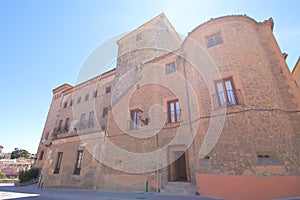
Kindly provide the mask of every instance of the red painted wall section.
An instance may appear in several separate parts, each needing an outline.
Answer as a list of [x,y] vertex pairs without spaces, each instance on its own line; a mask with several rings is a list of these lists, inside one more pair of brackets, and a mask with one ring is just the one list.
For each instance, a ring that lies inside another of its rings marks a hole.
[[242,200],[262,200],[283,198],[300,196],[300,176],[290,176],[268,177],[241,176],[225,176],[221,175],[201,174],[196,174],[197,185],[201,194],[205,196],[217,198],[233,199]]

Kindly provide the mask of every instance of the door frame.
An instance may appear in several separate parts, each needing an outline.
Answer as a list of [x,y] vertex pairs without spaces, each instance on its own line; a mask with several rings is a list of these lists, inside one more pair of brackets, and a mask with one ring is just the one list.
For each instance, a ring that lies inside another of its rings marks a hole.
[[168,168],[168,181],[170,182],[174,182],[175,176],[175,168],[174,164],[175,160],[174,152],[178,152],[179,151],[184,152],[185,159],[185,163],[186,171],[187,182],[191,182],[190,173],[189,161],[188,150],[184,145],[179,145],[181,146],[173,146],[169,147],[168,156],[169,165]]

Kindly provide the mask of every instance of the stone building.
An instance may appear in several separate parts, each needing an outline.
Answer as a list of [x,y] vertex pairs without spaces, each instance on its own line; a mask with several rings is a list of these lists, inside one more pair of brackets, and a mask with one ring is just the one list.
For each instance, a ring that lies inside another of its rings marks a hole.
[[166,192],[199,193],[206,196],[241,199],[276,198],[295,196],[300,195],[299,135],[300,131],[300,94],[287,66],[285,59],[273,35],[273,20],[269,19],[263,22],[257,22],[252,18],[242,15],[227,16],[209,20],[192,30],[183,42],[163,13],[151,20],[117,41],[118,47],[118,56],[116,68],[77,86],[63,85],[53,90],[53,97],[38,151],[35,167],[42,169],[44,187],[86,188],[95,189],[124,190],[146,190]]
[[292,75],[296,82],[298,88],[299,86],[300,88],[300,57],[299,57],[296,63],[296,64],[293,69],[292,74]]

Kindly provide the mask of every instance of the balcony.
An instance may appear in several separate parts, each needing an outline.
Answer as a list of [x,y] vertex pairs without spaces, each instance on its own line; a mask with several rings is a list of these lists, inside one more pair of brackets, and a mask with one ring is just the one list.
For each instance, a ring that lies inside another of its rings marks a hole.
[[214,108],[219,108],[230,107],[238,105],[243,105],[244,103],[240,89],[235,89],[237,90],[230,90],[219,92],[215,94],[212,95],[212,99]]

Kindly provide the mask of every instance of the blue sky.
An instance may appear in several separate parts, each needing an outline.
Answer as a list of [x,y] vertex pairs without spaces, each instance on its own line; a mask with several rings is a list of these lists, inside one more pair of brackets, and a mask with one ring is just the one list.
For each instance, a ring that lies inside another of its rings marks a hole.
[[0,84],[2,94],[0,99],[1,113],[0,145],[4,146],[4,152],[10,152],[15,147],[26,149],[33,153],[36,152],[52,97],[52,89],[63,83],[74,84],[81,66],[90,53],[100,44],[115,35],[129,31],[139,26],[164,11],[169,20],[178,32],[185,35],[198,25],[212,18],[234,14],[246,14],[258,21],[262,21],[271,17],[275,20],[274,34],[282,51],[289,54],[287,62],[291,70],[294,66],[300,54],[300,38],[299,13],[297,1],[262,1],[254,0],[250,1],[232,0],[223,1],[209,0],[195,0],[191,1],[173,0],[158,0],[144,1],[140,0],[116,1],[94,1],[90,0],[84,1],[68,0],[60,1],[56,0],[40,1],[26,0],[28,1],[2,0],[0,4],[0,57],[1,75]]

